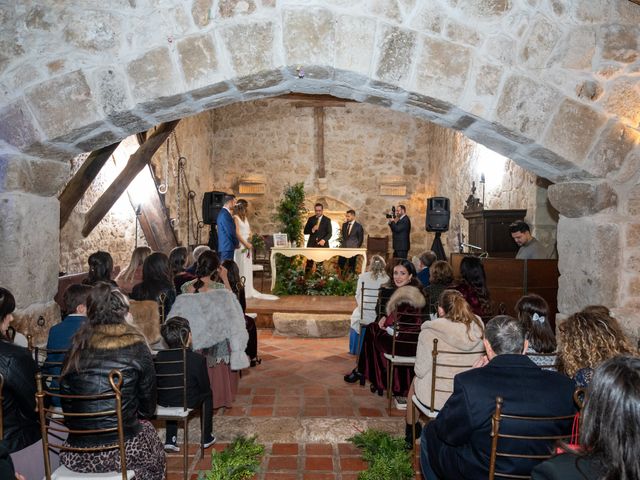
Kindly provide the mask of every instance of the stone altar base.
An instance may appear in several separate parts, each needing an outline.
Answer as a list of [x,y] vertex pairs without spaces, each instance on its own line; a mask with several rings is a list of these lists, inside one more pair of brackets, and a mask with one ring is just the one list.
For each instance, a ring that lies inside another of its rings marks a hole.
[[282,336],[310,338],[327,338],[342,337],[347,335],[350,327],[350,315],[340,314],[295,313],[274,312],[272,317],[274,326],[274,333]]

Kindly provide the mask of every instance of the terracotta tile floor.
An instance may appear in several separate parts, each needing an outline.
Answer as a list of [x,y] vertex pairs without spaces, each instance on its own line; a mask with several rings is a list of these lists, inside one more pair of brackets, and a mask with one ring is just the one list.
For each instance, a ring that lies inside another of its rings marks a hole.
[[[237,434],[256,435],[265,446],[265,454],[256,480],[310,480],[315,479],[354,480],[367,465],[361,460],[360,451],[345,439],[361,430],[373,427],[399,434],[404,432],[402,413],[393,409],[391,417],[386,410],[386,398],[371,394],[368,388],[346,384],[341,377],[353,368],[356,358],[347,354],[349,339],[299,339],[274,336],[270,330],[259,330],[259,350],[263,360],[261,365],[244,371],[237,397],[232,409],[215,412],[214,429],[219,441],[215,448],[221,451]],[[197,473],[210,467],[210,450],[205,453],[205,459],[198,459],[197,444],[190,446],[190,471],[192,480],[197,478]],[[182,454],[169,454],[168,459],[168,480],[181,479]],[[199,438],[199,427],[189,438]]]

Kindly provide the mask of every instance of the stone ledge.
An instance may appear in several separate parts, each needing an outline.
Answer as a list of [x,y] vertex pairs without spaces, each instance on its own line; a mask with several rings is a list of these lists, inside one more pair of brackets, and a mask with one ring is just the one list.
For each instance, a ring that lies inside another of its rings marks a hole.
[[342,314],[315,314],[295,313],[273,312],[273,323],[276,334],[284,336],[297,337],[325,338],[342,337],[347,335],[350,327],[350,315]]

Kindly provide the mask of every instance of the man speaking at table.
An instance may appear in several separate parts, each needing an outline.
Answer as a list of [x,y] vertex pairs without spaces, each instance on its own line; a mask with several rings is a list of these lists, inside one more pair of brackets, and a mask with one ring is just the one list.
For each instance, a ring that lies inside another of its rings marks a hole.
[[[309,236],[307,243],[307,248],[329,248],[329,241],[332,235],[332,231],[331,222],[329,218],[323,215],[323,205],[317,202],[314,207],[315,215],[310,217],[307,222],[304,229],[304,234]],[[313,260],[308,260],[307,263],[306,270],[308,271],[312,269],[314,264]]]

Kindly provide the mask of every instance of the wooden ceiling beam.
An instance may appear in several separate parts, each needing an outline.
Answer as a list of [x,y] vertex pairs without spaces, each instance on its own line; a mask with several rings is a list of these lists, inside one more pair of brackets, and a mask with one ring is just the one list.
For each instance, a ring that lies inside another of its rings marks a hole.
[[70,217],[76,205],[82,198],[106,162],[121,143],[119,142],[113,144],[94,151],[90,154],[72,178],[67,184],[62,192],[59,196],[60,208],[60,224],[59,228],[62,229]]
[[163,123],[147,137],[145,143],[141,145],[135,153],[131,155],[127,164],[122,171],[86,214],[85,221],[81,234],[85,237],[89,235],[111,208],[137,175],[149,162],[154,154],[165,141],[179,122],[179,119],[171,122]]

